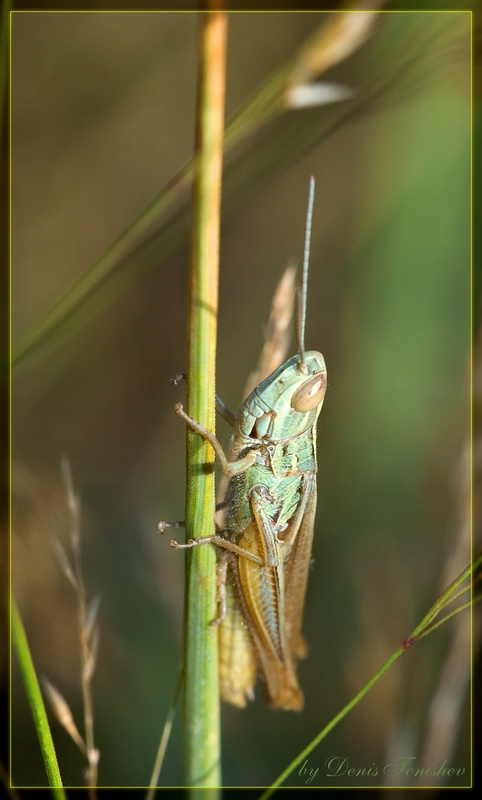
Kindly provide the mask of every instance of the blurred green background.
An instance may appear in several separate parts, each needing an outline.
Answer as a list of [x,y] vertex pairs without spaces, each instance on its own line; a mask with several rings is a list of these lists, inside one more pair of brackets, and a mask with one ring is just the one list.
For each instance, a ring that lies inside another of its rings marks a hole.
[[[289,259],[301,258],[309,174],[316,178],[306,345],[324,352],[330,384],[319,424],[319,500],[305,623],[310,654],[299,670],[307,705],[300,715],[267,710],[259,686],[255,703],[244,712],[223,706],[223,779],[226,786],[267,785],[374,673],[468,560],[469,542],[466,524],[470,299],[470,23],[468,14],[384,14],[379,18],[368,41],[355,54],[329,71],[325,79],[356,89],[354,99],[315,109],[288,110],[244,143],[227,160],[222,228],[217,390],[231,408],[239,406],[247,376],[256,363],[273,290]],[[182,196],[164,224],[165,238],[154,238],[118,269],[121,283],[99,286],[81,306],[72,329],[61,329],[53,346],[37,354],[13,373],[13,582],[38,671],[57,685],[81,720],[74,596],[53,555],[50,536],[67,537],[68,515],[59,469],[62,455],[70,459],[75,486],[82,499],[85,576],[90,595],[101,594],[101,638],[94,687],[100,785],[141,786],[148,782],[161,729],[171,701],[182,654],[183,560],[157,533],[157,521],[183,517],[185,456],[183,427],[172,411],[185,392],[168,381],[186,368],[187,220],[188,196]],[[112,242],[193,152],[198,20],[194,13],[14,14],[12,33],[13,343],[31,327]],[[387,777],[327,779],[327,758],[348,758],[351,766],[368,768],[413,755],[418,767],[447,761],[468,773],[470,762],[468,699],[459,687],[460,715],[450,728],[454,741],[429,749],[434,695],[457,634],[462,689],[469,665],[468,613],[411,649],[309,759],[320,785],[381,785]],[[230,14],[228,50],[227,116],[323,22],[321,14]],[[18,785],[45,785],[43,765],[20,679],[13,675],[12,780]],[[52,722],[65,784],[82,785],[83,759],[56,722]],[[179,711],[160,784],[180,785],[181,715]],[[217,434],[225,442],[229,433],[220,419]],[[294,773],[289,784],[304,785],[304,779]],[[395,785],[412,781],[401,774]]]

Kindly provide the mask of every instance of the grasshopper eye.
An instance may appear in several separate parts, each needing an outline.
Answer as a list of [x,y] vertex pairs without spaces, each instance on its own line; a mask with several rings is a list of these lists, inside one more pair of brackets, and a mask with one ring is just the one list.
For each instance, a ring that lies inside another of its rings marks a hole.
[[312,410],[318,406],[323,400],[326,389],[326,374],[323,372],[319,372],[306,381],[302,385],[294,394],[291,401],[291,405],[293,409],[299,412],[307,412]]

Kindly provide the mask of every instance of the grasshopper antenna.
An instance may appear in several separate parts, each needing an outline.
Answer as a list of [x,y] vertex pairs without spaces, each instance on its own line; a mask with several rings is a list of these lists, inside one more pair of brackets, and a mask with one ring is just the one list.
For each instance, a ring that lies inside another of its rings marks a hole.
[[298,329],[297,334],[300,359],[300,370],[305,372],[305,328],[306,316],[307,294],[308,272],[311,235],[315,184],[315,179],[312,175],[310,179],[308,205],[306,221],[302,273],[302,281],[301,288],[298,289],[297,318]]

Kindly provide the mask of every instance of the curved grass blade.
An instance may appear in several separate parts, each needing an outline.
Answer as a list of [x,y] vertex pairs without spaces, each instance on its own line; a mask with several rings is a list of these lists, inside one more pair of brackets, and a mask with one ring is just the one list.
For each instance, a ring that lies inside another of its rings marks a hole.
[[54,745],[43,699],[21,617],[14,601],[12,601],[12,629],[13,639],[31,710],[35,725],[50,786],[58,788],[57,797],[61,800],[65,800],[65,794],[62,788],[63,785],[59,769]]

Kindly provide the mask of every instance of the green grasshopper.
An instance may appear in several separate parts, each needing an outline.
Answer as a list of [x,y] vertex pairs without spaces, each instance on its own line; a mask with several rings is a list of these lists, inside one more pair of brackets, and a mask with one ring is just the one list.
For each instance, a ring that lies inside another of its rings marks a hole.
[[[298,353],[280,366],[254,389],[235,415],[217,399],[217,408],[234,428],[228,459],[214,434],[187,415],[181,403],[176,404],[176,413],[194,430],[211,443],[228,482],[216,535],[190,540],[183,545],[171,539],[171,547],[184,548],[211,542],[223,549],[218,565],[218,579],[221,614],[213,623],[219,625],[220,692],[224,700],[242,708],[253,698],[258,666],[264,679],[270,706],[287,710],[300,710],[304,703],[296,672],[298,659],[306,655],[307,648],[301,633],[302,620],[310,561],[316,503],[316,426],[327,386],[327,374],[323,356],[317,351],[304,351],[309,246],[315,182],[311,177],[305,238],[302,286],[299,298]],[[159,523],[162,531],[169,523]]]

